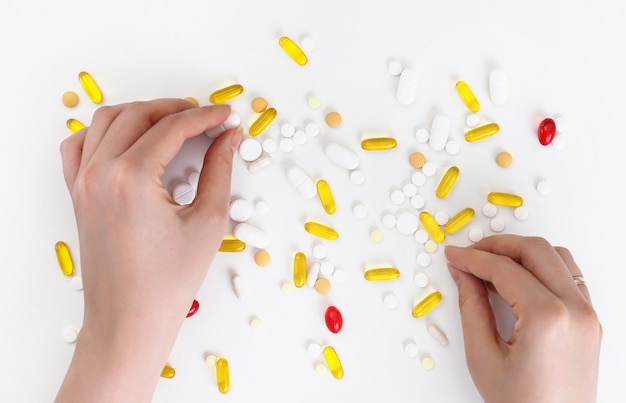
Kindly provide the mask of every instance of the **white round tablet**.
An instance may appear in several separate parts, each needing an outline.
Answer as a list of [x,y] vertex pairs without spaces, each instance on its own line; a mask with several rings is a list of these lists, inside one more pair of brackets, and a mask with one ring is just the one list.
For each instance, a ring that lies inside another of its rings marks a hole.
[[490,228],[495,232],[502,232],[505,228],[505,224],[504,220],[500,217],[495,217],[491,220],[490,224]]
[[305,52],[310,52],[314,51],[316,47],[316,43],[314,39],[312,37],[306,36],[302,38],[301,43],[301,49]]
[[445,146],[445,150],[448,154],[453,156],[459,154],[460,150],[460,145],[458,142],[453,140],[449,140],[446,144]]
[[427,267],[431,264],[432,260],[432,259],[431,255],[425,252],[424,252],[417,254],[417,262],[419,266],[423,267]]
[[200,173],[195,171],[191,172],[190,172],[187,178],[187,182],[191,185],[192,185],[194,189],[197,189],[200,177]]
[[449,221],[449,216],[446,212],[442,211],[438,211],[435,215],[435,220],[438,224],[443,226],[444,225]]
[[307,351],[311,357],[315,358],[320,356],[322,352],[322,348],[319,343],[311,342],[307,345]]
[[468,128],[474,128],[480,125],[481,120],[479,115],[475,114],[469,114],[466,119],[465,123]]
[[521,221],[525,220],[529,217],[529,213],[528,209],[524,206],[520,206],[514,209],[514,214],[515,218]]
[[426,175],[421,171],[417,171],[412,174],[411,178],[411,182],[415,185],[419,187],[424,185],[426,182]]
[[386,308],[391,309],[395,309],[398,305],[398,300],[397,296],[393,293],[391,292],[387,292],[383,297],[383,302]]
[[216,364],[218,358],[216,355],[212,354],[207,354],[205,358],[205,365],[210,368],[214,368]]
[[421,244],[425,244],[428,240],[429,239],[429,235],[425,230],[421,229],[416,231],[414,236],[416,241]]
[[77,339],[78,335],[78,331],[72,327],[68,327],[63,330],[63,339],[68,343],[75,343]]
[[256,213],[262,216],[264,216],[268,214],[270,209],[269,204],[269,203],[264,200],[260,200],[255,203],[255,204],[254,208]]
[[356,204],[353,208],[353,212],[354,216],[358,219],[362,219],[366,218],[368,214],[368,210],[367,207],[362,204]]
[[417,193],[417,187],[415,184],[411,183],[408,183],[404,185],[402,189],[406,197],[410,198],[416,195]]
[[537,183],[536,188],[538,193],[542,195],[546,195],[550,193],[551,191],[551,183],[546,180],[542,180]]
[[289,138],[293,136],[295,134],[296,130],[295,126],[288,122],[286,122],[281,125],[280,133],[281,131],[282,136]]
[[240,144],[239,149],[239,153],[241,157],[244,161],[251,162],[257,159],[261,156],[263,149],[262,145],[257,139],[249,138],[244,140]]
[[433,163],[429,162],[426,162],[421,168],[423,173],[426,177],[430,177],[434,175],[436,172],[436,167]]
[[494,216],[496,215],[498,210],[496,206],[495,205],[490,203],[487,203],[483,206],[482,211],[484,216],[488,218],[496,217]]
[[333,279],[338,283],[345,283],[347,280],[347,272],[343,269],[339,268],[335,268],[334,272],[333,273]]
[[305,125],[305,129],[304,130],[306,134],[310,137],[314,137],[318,136],[320,132],[320,128],[316,123],[310,122]]
[[290,138],[282,138],[279,144],[280,150],[286,153],[288,153],[294,150],[295,146],[294,141]]
[[195,191],[192,185],[188,183],[180,183],[173,188],[172,192],[172,196],[175,201],[180,205],[186,205],[191,204],[195,197]]
[[294,134],[293,139],[294,143],[299,146],[301,146],[307,143],[308,139],[308,138],[307,134],[303,131],[301,130],[297,130]]
[[246,200],[242,199],[236,199],[231,202],[229,209],[229,215],[232,220],[238,222],[243,222],[247,221],[250,217],[252,213],[252,206]]
[[418,210],[424,207],[425,203],[425,198],[420,195],[416,195],[412,197],[411,196],[410,203],[413,208]]
[[352,183],[356,185],[360,185],[364,183],[365,181],[365,176],[363,172],[359,170],[353,170],[350,174],[350,179]]
[[281,284],[281,292],[285,295],[292,295],[294,291],[295,288],[293,284],[287,281],[286,281],[282,283]]
[[390,200],[391,200],[393,204],[398,205],[402,204],[405,200],[405,196],[402,190],[396,189],[391,192],[390,196]]
[[415,134],[416,140],[420,143],[427,143],[429,140],[429,132],[427,129],[423,128],[418,128],[420,129],[417,129]]
[[225,129],[229,129],[238,127],[241,123],[241,118],[236,112],[232,112],[226,120],[222,124]]
[[562,116],[559,116],[554,118],[554,122],[556,127],[556,131],[559,132],[564,132],[568,130],[569,128],[569,123],[568,119]]
[[422,272],[417,272],[414,277],[414,281],[415,285],[422,288],[426,287],[429,283],[429,278],[426,274]]
[[266,153],[271,154],[277,151],[278,150],[278,146],[277,142],[273,139],[272,138],[268,138],[263,141],[262,146],[263,149]]
[[321,243],[316,243],[313,247],[312,251],[314,256],[318,259],[323,259],[327,257],[327,250],[326,246]]
[[395,216],[389,213],[382,216],[382,223],[385,228],[391,229],[395,227],[397,222],[397,220]]
[[333,263],[327,260],[324,261],[320,263],[320,271],[323,275],[327,276],[331,276],[333,273],[335,269],[335,267]]
[[71,285],[74,290],[79,291],[83,289],[83,287],[82,276],[78,275],[75,275],[71,280]]
[[484,236],[484,235],[483,231],[479,228],[473,228],[469,231],[468,236],[471,242],[477,242],[481,240]]
[[402,212],[397,218],[396,227],[401,234],[408,235],[414,234],[418,228],[419,225],[418,216],[410,212]]
[[412,358],[414,358],[418,356],[419,352],[419,348],[416,343],[415,343],[411,341],[404,344],[404,351],[407,357]]

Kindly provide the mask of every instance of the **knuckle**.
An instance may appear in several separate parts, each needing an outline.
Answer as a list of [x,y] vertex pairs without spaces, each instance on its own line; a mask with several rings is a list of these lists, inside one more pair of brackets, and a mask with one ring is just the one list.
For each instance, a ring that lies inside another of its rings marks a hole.
[[109,121],[113,119],[117,114],[117,110],[115,107],[111,106],[100,106],[94,113],[93,117],[93,121]]
[[542,237],[534,236],[528,238],[529,243],[534,246],[552,247],[552,246],[548,240]]

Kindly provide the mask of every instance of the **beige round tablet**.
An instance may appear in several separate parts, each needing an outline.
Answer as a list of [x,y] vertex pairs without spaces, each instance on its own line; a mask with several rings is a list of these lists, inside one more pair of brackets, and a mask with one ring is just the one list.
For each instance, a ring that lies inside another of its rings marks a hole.
[[370,231],[370,240],[375,243],[379,243],[382,242],[383,238],[383,232],[378,229],[374,229]]
[[251,106],[254,112],[260,113],[266,110],[268,106],[268,104],[266,100],[262,97],[257,97],[252,100]]
[[425,155],[420,152],[414,152],[409,156],[409,160],[410,164],[412,167],[417,169],[422,168],[426,161]]
[[205,358],[205,364],[208,366],[206,367],[214,368],[217,360],[217,356],[213,354],[207,354]]
[[333,128],[337,128],[342,122],[342,116],[337,112],[332,111],[334,112],[329,112],[326,116],[326,122],[329,127]]
[[184,99],[195,106],[199,106],[199,104],[197,100],[193,97],[185,97]]
[[62,96],[62,102],[65,106],[69,107],[73,107],[77,105],[79,100],[78,96],[75,92],[71,91],[66,91]]
[[267,266],[270,262],[271,258],[270,259],[270,254],[265,250],[259,250],[254,256],[254,258],[255,262],[258,266],[263,267]]
[[421,361],[421,365],[423,369],[428,370],[430,370],[434,368],[434,363],[435,365],[433,358],[429,356],[423,356],[420,361]]
[[252,330],[258,331],[262,329],[263,325],[263,324],[262,320],[256,317],[250,319],[249,325]]
[[313,109],[317,109],[321,106],[321,102],[320,98],[315,95],[309,95],[307,98],[307,103],[309,107]]
[[426,252],[433,253],[437,250],[438,245],[437,242],[436,242],[432,240],[428,240],[424,245]]
[[496,162],[500,167],[505,168],[509,167],[511,165],[512,161],[512,155],[509,153],[505,151],[498,153],[496,157]]
[[330,291],[331,285],[329,280],[325,278],[321,277],[316,281],[314,287],[318,293],[322,294],[326,294]]

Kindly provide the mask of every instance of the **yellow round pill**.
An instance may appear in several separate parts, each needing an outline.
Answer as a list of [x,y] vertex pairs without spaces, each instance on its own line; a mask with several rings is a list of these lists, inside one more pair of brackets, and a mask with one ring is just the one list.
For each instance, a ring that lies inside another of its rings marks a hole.
[[318,293],[322,294],[326,294],[330,291],[331,285],[329,280],[325,278],[321,277],[315,283],[314,287]]
[[512,155],[509,153],[505,151],[498,153],[496,157],[496,162],[500,167],[505,168],[509,167],[511,165],[512,161]]
[[249,325],[251,329],[257,331],[262,329],[263,325],[263,324],[262,320],[256,317],[255,317],[250,320]]
[[430,370],[434,368],[434,360],[429,356],[423,356],[421,359],[421,364],[422,368],[426,370]]
[[285,295],[289,295],[293,294],[295,288],[293,284],[289,282],[286,281],[281,284],[281,292]]
[[422,168],[426,161],[425,155],[420,152],[413,152],[409,157],[409,162],[412,167],[417,169]]
[[79,101],[78,95],[75,92],[71,91],[66,91],[62,96],[62,103],[67,107],[73,107],[77,105]]
[[259,250],[254,256],[254,258],[255,262],[258,266],[263,267],[267,266],[270,262],[271,259],[269,253],[265,250]]
[[184,98],[184,99],[197,107],[198,105],[199,107],[199,104],[197,100],[193,97],[188,97]]
[[372,229],[370,233],[370,240],[375,243],[378,243],[382,241],[383,239],[383,233],[378,229]]
[[252,100],[251,105],[252,108],[254,112],[260,113],[266,110],[268,106],[268,102],[263,98],[261,97],[257,97]]
[[205,364],[208,365],[206,366],[211,368],[215,367],[217,360],[217,356],[213,354],[207,354],[205,358]]
[[309,95],[307,99],[307,103],[310,108],[314,109],[318,109],[321,105],[321,100],[315,95]]
[[437,242],[433,241],[434,240],[429,239],[424,245],[426,252],[433,253],[437,250]]
[[328,126],[332,128],[337,128],[342,122],[342,117],[338,112],[332,111],[327,114],[325,119]]

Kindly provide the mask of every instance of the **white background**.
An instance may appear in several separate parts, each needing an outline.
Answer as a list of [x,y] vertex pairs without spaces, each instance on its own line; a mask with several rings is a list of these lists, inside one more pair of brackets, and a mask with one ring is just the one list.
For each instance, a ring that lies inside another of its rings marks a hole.
[[[272,166],[252,176],[237,159],[233,181],[233,196],[270,202],[271,212],[265,217],[254,215],[251,222],[270,233],[272,264],[261,269],[252,262],[254,247],[236,255],[218,255],[198,296],[200,312],[185,322],[168,363],[178,371],[175,379],[160,379],[154,402],[233,401],[288,402],[299,401],[436,402],[481,401],[466,370],[454,285],[448,276],[441,247],[426,271],[445,299],[426,319],[416,320],[409,315],[413,299],[426,292],[411,283],[421,245],[394,230],[384,230],[385,242],[373,245],[368,236],[370,228],[381,227],[381,213],[401,211],[389,201],[388,192],[410,180],[409,153],[420,149],[439,170],[422,190],[429,210],[453,213],[465,207],[481,208],[487,191],[502,190],[522,194],[532,217],[519,223],[508,209],[499,209],[510,233],[535,234],[570,248],[584,272],[604,329],[598,401],[610,402],[622,400],[625,356],[623,230],[626,220],[624,210],[623,119],[626,69],[624,4],[616,1],[527,1],[523,2],[467,1],[304,2],[112,1],[93,3],[69,0],[50,2],[4,0],[0,5],[0,117],[3,145],[0,149],[3,178],[0,301],[0,402],[40,402],[53,400],[74,349],[61,338],[66,327],[81,328],[82,296],[59,271],[53,248],[58,239],[67,242],[79,267],[79,248],[71,203],[62,176],[58,144],[69,134],[64,122],[71,116],[88,124],[96,108],[81,91],[76,76],[80,70],[90,71],[103,91],[106,104],[161,97],[195,97],[207,105],[209,93],[229,82],[241,82],[247,90],[233,105],[246,122],[253,116],[248,102],[260,94],[280,111],[277,121],[264,136],[278,138],[279,123],[287,120],[300,127],[307,121],[319,122],[323,133],[289,154],[277,153]],[[323,296],[306,287],[287,297],[279,292],[280,283],[289,279],[292,254],[300,249],[310,256],[314,240],[300,228],[305,219],[316,219],[335,226],[341,239],[328,245],[329,259],[349,273],[349,281]],[[482,104],[481,117],[502,124],[500,134],[479,144],[467,144],[461,139],[467,111],[453,89],[457,78],[469,82]],[[338,202],[337,216],[326,217],[317,200],[303,200],[287,183],[283,171],[295,162],[315,179],[327,178]],[[461,153],[453,157],[415,142],[415,128],[429,127],[434,113],[444,113],[453,120],[452,137],[461,142]],[[368,181],[360,187],[350,184],[347,172],[326,160],[321,150],[331,140],[356,149]],[[387,73],[387,63],[392,57],[418,70],[419,84],[415,104],[402,108],[394,98],[396,79]],[[344,365],[345,379],[317,376],[305,347],[309,340],[334,345]],[[535,136],[536,119],[559,115],[568,118],[567,148],[540,147]],[[289,60],[276,43],[281,34],[298,41],[308,34],[318,43],[304,69]],[[207,351],[227,357],[231,366],[232,392],[222,397],[203,359]],[[506,106],[496,107],[488,99],[487,76],[495,65],[509,73],[511,97]],[[386,131],[400,142],[397,150],[371,155],[357,148],[364,131]],[[168,173],[172,179],[198,164],[207,140],[200,137],[187,145]],[[386,263],[399,267],[404,274],[393,284],[368,284],[360,276],[365,266]],[[432,195],[437,178],[450,163],[459,166],[462,175],[451,196],[442,203]],[[335,336],[325,329],[322,312],[328,304],[335,304],[344,312],[344,330]],[[423,371],[418,360],[405,357],[402,345],[412,339],[437,363],[433,371]],[[237,271],[248,284],[248,296],[239,302],[232,293],[228,276]],[[442,348],[425,332],[428,319],[438,324],[448,334],[450,345]],[[505,171],[495,166],[493,155],[504,148],[514,154],[514,165]],[[345,121],[339,129],[330,129],[322,123],[325,111],[341,111]],[[69,89],[82,97],[76,109],[64,108],[59,97]],[[389,312],[380,301],[388,290],[399,296],[400,306]],[[350,208],[359,201],[370,209],[366,220],[354,219]],[[537,195],[535,182],[547,178],[554,188],[548,196]],[[319,111],[305,105],[308,93],[318,94],[323,105]],[[490,233],[487,219],[479,213],[470,225]],[[247,325],[253,315],[264,320],[264,330],[255,333]],[[445,243],[468,244],[466,228]]]

